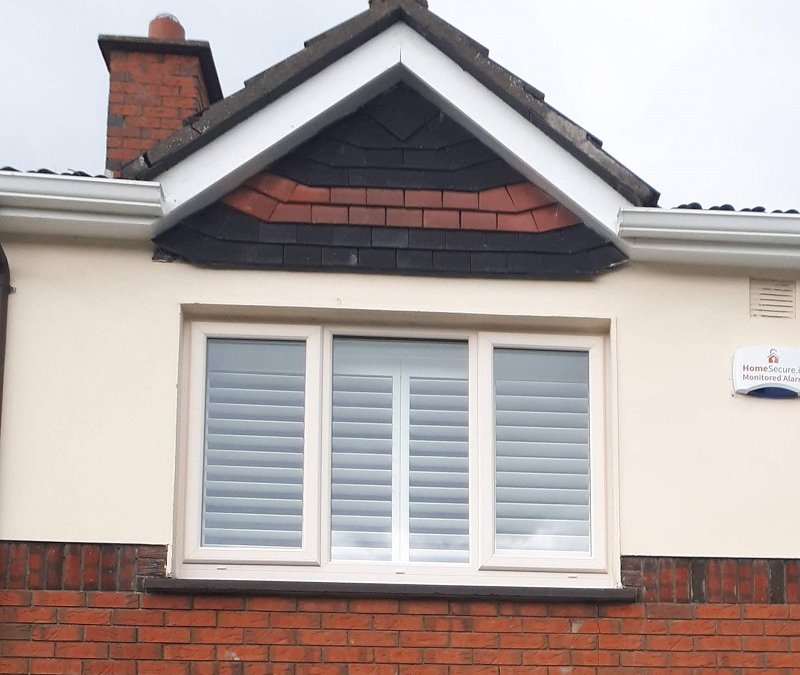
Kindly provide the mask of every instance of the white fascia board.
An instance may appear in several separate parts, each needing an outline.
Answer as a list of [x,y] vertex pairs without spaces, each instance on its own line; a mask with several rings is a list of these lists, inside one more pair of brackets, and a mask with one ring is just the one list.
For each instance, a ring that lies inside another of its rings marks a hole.
[[643,208],[623,208],[619,215],[619,234],[632,260],[685,264],[694,264],[773,269],[800,269],[800,215],[794,214]]
[[399,22],[195,152],[159,176],[165,196],[165,217],[157,227],[161,232],[183,217],[213,202],[332,122],[350,113],[396,82],[404,80],[427,96],[527,178],[564,204],[587,224],[615,239],[618,209],[632,204],[604,181],[408,26]]
[[86,177],[0,171],[0,234],[30,234],[46,236],[64,236],[147,241],[153,236],[153,227],[163,213],[160,183]]
[[552,196],[582,219],[584,223],[607,235],[615,235],[619,208],[633,205],[592,171],[498,97],[488,90],[453,61],[410,28],[402,26],[406,33],[402,54],[402,65],[424,85],[426,91],[422,91],[452,117],[529,180]]

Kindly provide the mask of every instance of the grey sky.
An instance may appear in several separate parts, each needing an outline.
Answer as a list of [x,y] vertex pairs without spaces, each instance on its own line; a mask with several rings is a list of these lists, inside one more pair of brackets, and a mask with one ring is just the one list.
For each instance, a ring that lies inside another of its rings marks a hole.
[[[800,21],[800,1],[784,0],[429,0],[432,10],[489,48],[492,58],[545,92],[547,101],[604,140],[604,148],[662,193],[662,207],[695,200],[707,205],[731,202],[738,208],[761,205],[773,210],[800,207],[800,137],[794,126],[800,115],[800,43],[795,33]],[[107,73],[96,42],[97,34],[145,35],[149,19],[168,10],[181,20],[189,38],[210,41],[225,95],[241,87],[243,80],[302,47],[303,41],[366,8],[368,0],[138,0],[131,2],[99,0],[0,0],[0,40],[4,55],[0,69],[0,164],[22,168],[80,169],[100,174],[104,161]]]

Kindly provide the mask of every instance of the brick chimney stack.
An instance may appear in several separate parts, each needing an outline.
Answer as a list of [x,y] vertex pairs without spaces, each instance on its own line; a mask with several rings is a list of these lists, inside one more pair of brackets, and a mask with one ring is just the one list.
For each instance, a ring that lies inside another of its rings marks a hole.
[[186,40],[183,27],[174,16],[163,14],[150,21],[148,38],[100,35],[98,42],[109,72],[110,79],[108,113],[106,169],[118,175],[120,168],[184,125],[184,121],[223,97],[209,44],[204,41]]

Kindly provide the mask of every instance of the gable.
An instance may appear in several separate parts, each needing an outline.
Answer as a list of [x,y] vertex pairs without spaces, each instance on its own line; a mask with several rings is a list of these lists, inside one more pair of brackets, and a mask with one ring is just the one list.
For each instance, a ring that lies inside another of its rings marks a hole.
[[610,240],[595,233],[558,200],[537,187],[432,103],[401,82],[253,176],[211,206],[191,216],[155,239],[162,252],[195,264],[239,268],[325,270],[469,276],[508,276],[528,278],[570,278],[591,276],[626,260]]
[[165,213],[157,228],[159,233],[216,201],[263,168],[274,163],[400,81],[406,82],[532,183],[545,190],[595,230],[615,238],[620,207],[657,203],[658,193],[604,151],[601,141],[546,103],[543,94],[489,59],[487,50],[413,1],[388,0],[371,5],[369,10],[307,42],[303,50],[248,81],[245,87],[192,118],[183,128],[156,145],[122,170],[122,176],[139,179],[157,177],[164,193]]

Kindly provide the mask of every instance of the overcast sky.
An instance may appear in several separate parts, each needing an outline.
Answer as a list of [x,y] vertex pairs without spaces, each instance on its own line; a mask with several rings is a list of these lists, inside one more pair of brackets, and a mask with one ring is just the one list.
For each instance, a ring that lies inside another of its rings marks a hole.
[[[552,105],[602,139],[605,149],[662,193],[661,205],[667,207],[692,200],[707,206],[729,202],[738,208],[759,205],[772,209],[800,208],[800,134],[795,127],[800,115],[800,39],[800,2],[793,0],[430,0],[430,9],[489,48],[491,57],[541,90]],[[148,21],[160,12],[172,12],[183,22],[188,38],[210,41],[225,95],[239,89],[245,79],[301,48],[303,41],[368,7],[365,0],[0,0],[0,164],[28,170],[42,167],[103,172],[108,76],[96,42],[98,33],[146,36]]]

